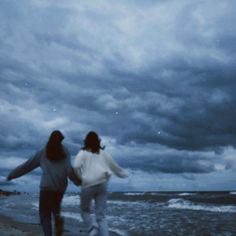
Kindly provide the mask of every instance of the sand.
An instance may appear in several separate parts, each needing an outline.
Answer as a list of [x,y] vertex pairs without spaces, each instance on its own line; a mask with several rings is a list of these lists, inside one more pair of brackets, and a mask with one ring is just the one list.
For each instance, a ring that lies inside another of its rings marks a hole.
[[[11,218],[0,214],[0,236],[43,236],[43,234],[40,224],[24,223],[16,221]],[[63,236],[74,236],[76,235],[67,231],[65,232],[64,232]],[[77,232],[79,233],[75,234],[78,236],[85,236],[86,234]]]
[[0,235],[3,236],[43,236],[43,234],[40,225],[23,223],[19,222],[16,221],[6,216],[2,215],[0,215]]
[[[24,223],[16,221],[11,218],[0,214],[0,236],[43,236],[43,234],[40,224]],[[79,232],[76,234],[70,233],[72,232],[65,231],[63,234],[63,236],[84,236],[88,235],[84,233],[79,233]],[[110,232],[110,235],[113,236],[117,236],[117,234],[113,232]]]
[[[5,216],[0,210],[0,236],[42,236],[44,235],[41,227],[40,224],[26,223],[20,222],[7,216]],[[75,234],[66,229],[65,230],[65,231],[62,236],[86,236],[87,234],[81,231],[80,233],[79,228],[79,224],[78,227],[78,232]],[[7,197],[10,195],[18,195],[21,193],[16,192],[12,192],[4,191],[0,189],[0,198],[3,197]],[[109,232],[111,236],[117,236],[117,234],[113,232]],[[65,227],[66,228],[66,224]]]

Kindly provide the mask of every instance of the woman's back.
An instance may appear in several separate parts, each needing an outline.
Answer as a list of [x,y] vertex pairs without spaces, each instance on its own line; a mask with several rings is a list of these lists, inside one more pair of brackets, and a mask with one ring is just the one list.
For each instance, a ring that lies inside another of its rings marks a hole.
[[69,177],[72,170],[72,168],[70,162],[70,156],[68,151],[64,148],[66,154],[66,158],[62,160],[60,160],[56,162],[48,159],[46,154],[46,150],[44,149],[39,152],[39,160],[42,171],[40,186],[41,189],[47,190],[64,191],[67,186],[67,177]]
[[102,149],[99,153],[93,153],[86,150],[81,150],[76,157],[74,166],[76,169],[79,176],[81,177],[83,186],[90,186],[105,182],[109,179],[111,175],[111,171],[105,160],[105,153]]
[[[121,177],[125,177],[126,175],[122,169],[112,159],[109,154],[104,151],[104,147],[101,147],[100,142],[101,141],[98,135],[94,131],[90,131],[87,135],[84,141],[84,147],[80,150],[75,159],[74,168],[76,173],[82,181],[81,198],[81,215],[88,229],[89,235],[95,235],[99,230],[99,234],[105,236],[109,235],[107,223],[105,216],[106,203],[107,199],[107,187],[108,181],[113,173]],[[93,221],[90,212],[91,203],[94,198],[95,202],[95,211],[98,229],[93,225]]]
[[108,153],[101,149],[99,153],[93,153],[89,151],[85,150],[80,150],[75,159],[74,167],[76,172],[77,176],[81,178],[83,187],[87,187],[91,186],[108,181],[112,175],[112,173],[122,178],[127,176],[123,169],[117,164],[116,164]]
[[65,190],[67,186],[67,177],[74,179],[75,176],[72,175],[74,174],[70,161],[70,156],[68,151],[64,148],[66,154],[66,158],[62,160],[56,162],[48,159],[46,154],[46,150],[45,148],[35,153],[33,157],[29,159],[25,162],[10,172],[9,177],[11,179],[19,177],[29,172],[38,167],[42,168],[42,172],[40,184],[40,189],[42,190],[65,191]]

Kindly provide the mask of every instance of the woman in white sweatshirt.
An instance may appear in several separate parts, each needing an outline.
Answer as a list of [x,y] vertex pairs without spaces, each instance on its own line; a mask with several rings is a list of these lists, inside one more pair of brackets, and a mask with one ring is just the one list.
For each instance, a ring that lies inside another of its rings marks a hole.
[[[119,177],[122,178],[128,177],[127,176],[123,169],[117,164],[113,160],[109,154],[104,151],[100,144],[100,140],[98,136],[95,132],[91,131],[87,135],[84,141],[84,147],[80,150],[75,159],[74,168],[76,175],[82,180],[81,199],[81,215],[84,221],[88,228],[89,235],[96,235],[99,230],[101,236],[109,236],[107,222],[105,218],[105,212],[107,196],[107,184],[112,174],[113,173]],[[90,213],[90,206],[93,199],[95,200],[95,211],[97,223],[99,228],[97,229],[93,224],[92,219]]]

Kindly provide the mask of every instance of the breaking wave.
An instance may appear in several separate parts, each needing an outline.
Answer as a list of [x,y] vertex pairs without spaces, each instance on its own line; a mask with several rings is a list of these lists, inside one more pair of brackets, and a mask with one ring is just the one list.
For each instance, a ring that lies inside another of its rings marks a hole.
[[228,205],[224,205],[218,206],[214,205],[198,204],[191,202],[192,201],[185,200],[178,198],[173,198],[175,199],[170,199],[167,203],[167,207],[170,208],[180,209],[193,210],[206,211],[224,213],[236,213],[236,206]]

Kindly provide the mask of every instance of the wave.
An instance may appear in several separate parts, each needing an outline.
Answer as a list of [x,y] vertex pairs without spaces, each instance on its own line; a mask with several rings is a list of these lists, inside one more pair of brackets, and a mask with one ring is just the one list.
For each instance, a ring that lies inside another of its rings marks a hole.
[[139,195],[137,196],[144,195],[145,195],[145,192],[129,192],[122,194],[125,195],[132,196],[136,196]]
[[193,210],[206,211],[224,213],[236,213],[236,207],[231,205],[222,205],[220,206],[199,204],[194,204],[194,203],[190,201],[177,198],[178,199],[170,199],[167,203],[167,207],[170,208],[180,209]]
[[39,203],[40,202],[36,201],[31,203],[33,211],[34,210],[38,210],[39,208]]
[[[83,222],[81,215],[79,213],[75,213],[64,211],[62,212],[62,216],[68,219],[72,219],[77,221],[78,224],[77,227],[78,228],[80,229],[80,232],[86,231],[82,222]],[[109,228],[109,231],[115,233],[117,235],[122,236],[126,236],[128,235],[126,231],[113,228]],[[96,221],[95,220],[95,216],[96,215],[92,214],[93,225],[97,225]],[[117,217],[116,216],[117,223],[120,222],[121,218]],[[112,219],[114,221],[113,217],[106,216],[110,220]]]
[[[76,195],[72,196],[65,195],[63,198],[62,203],[63,206],[79,206],[80,204],[80,196]],[[39,206],[38,200],[36,201],[35,201],[31,203],[33,211],[34,210],[38,210]]]
[[[153,203],[138,201],[131,201],[133,202],[129,201],[115,200],[108,200],[108,204],[113,205],[119,207],[125,208],[126,207],[131,207],[131,206],[136,208],[139,207],[137,208],[144,207],[142,208],[150,207],[154,206]],[[161,205],[161,203],[156,203],[158,204],[154,204],[157,205]]]
[[116,235],[121,236],[126,236],[129,234],[123,230],[116,229],[112,228],[109,228],[109,231],[116,234]]
[[63,198],[62,204],[66,206],[71,205],[79,205],[80,203],[80,196],[78,195],[65,195]]
[[150,196],[165,195],[167,195],[165,193],[155,192],[125,192],[127,193],[123,193],[122,195],[129,196],[144,196],[145,195]]
[[177,195],[181,196],[189,196],[196,195],[196,193],[181,193]]
[[60,214],[63,214],[61,215],[67,218],[76,219],[74,220],[82,221],[82,219],[79,213],[66,212],[64,211]]
[[232,191],[234,192],[230,192],[231,195],[236,195],[236,191]]

